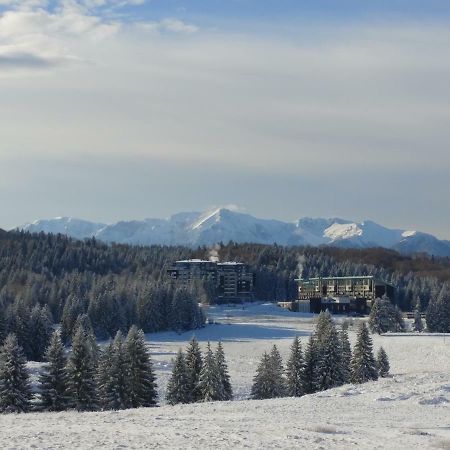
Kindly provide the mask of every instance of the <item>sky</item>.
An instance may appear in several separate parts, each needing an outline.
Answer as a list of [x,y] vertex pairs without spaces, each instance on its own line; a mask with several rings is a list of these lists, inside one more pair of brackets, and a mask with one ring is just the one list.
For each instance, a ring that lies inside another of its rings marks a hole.
[[366,0],[27,0],[0,0],[0,227],[7,229],[42,217],[69,216],[102,222],[168,216],[179,211],[200,211],[231,203],[259,217],[294,221],[300,217],[339,217],[357,220],[372,219],[387,226],[422,230],[450,240],[450,2],[446,0]]

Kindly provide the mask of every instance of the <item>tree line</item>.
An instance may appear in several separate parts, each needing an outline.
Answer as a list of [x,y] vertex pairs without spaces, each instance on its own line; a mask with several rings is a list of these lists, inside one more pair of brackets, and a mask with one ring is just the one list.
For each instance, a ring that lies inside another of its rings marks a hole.
[[[71,351],[67,354],[59,329],[53,333],[45,353],[45,363],[39,375],[37,393],[33,394],[24,354],[14,334],[9,334],[0,350],[0,412],[58,411],[73,410],[81,411],[114,410],[155,406],[158,402],[156,380],[150,355],[147,348],[143,331],[133,325],[126,336],[119,331],[107,345],[99,349],[92,331],[79,324],[72,339]],[[304,352],[297,336],[292,343],[290,355],[285,368],[280,354],[275,344],[269,354],[265,352],[256,370],[250,398],[255,399],[265,399],[289,396],[297,397],[350,383],[362,383],[389,375],[389,361],[385,350],[381,347],[375,359],[373,352],[373,344],[366,324],[362,321],[357,333],[357,339],[353,352],[345,326],[338,332],[329,312],[323,312],[319,316],[315,331],[310,337]],[[209,341],[204,355],[201,351],[198,342],[194,337],[190,342],[186,352],[179,350],[175,359],[166,392],[166,402],[172,404],[232,400],[233,393],[223,346],[220,341],[214,352]]]
[[101,352],[91,331],[80,325],[74,333],[71,350],[68,356],[59,331],[53,333],[45,353],[45,363],[39,376],[37,394],[32,393],[29,374],[26,367],[26,358],[15,334],[9,334],[0,350],[0,411],[20,413],[33,410],[42,411],[61,411],[72,409],[79,411],[90,411],[154,406],[157,401],[157,395],[155,377],[150,356],[145,343],[144,333],[133,325],[125,338],[119,330],[115,338]]
[[[107,245],[92,239],[80,241],[59,235],[18,232],[0,232],[0,344],[10,332],[15,334],[28,359],[42,360],[53,326],[61,322],[63,342],[69,343],[79,317],[90,322],[96,337],[103,339],[113,338],[118,330],[126,334],[133,324],[147,333],[168,330],[183,331],[203,326],[204,316],[197,303],[209,303],[214,300],[214,294],[208,286],[198,282],[183,290],[167,276],[167,271],[177,259],[199,258],[207,259],[211,249],[200,247],[195,249],[178,246],[151,246]],[[450,331],[450,286],[447,281],[450,277],[450,260],[446,258],[433,258],[422,256],[406,257],[390,250],[378,249],[355,250],[332,248],[285,247],[276,245],[239,244],[231,243],[215,246],[221,261],[232,260],[248,263],[256,274],[255,297],[261,301],[292,300],[297,298],[296,277],[359,275],[374,275],[394,285],[396,293],[393,302],[403,311],[416,309],[427,314],[427,324],[430,331]]]
[[349,383],[362,383],[388,376],[389,372],[389,362],[387,354],[381,346],[375,358],[373,352],[373,345],[367,325],[362,321],[358,329],[356,343],[352,352],[347,331],[345,327],[338,332],[329,312],[322,312],[319,316],[315,331],[310,337],[306,347],[303,351],[299,338],[295,338],[291,347],[289,358],[284,369],[282,358],[275,344],[269,353],[264,353],[257,369],[250,396],[254,399],[265,399],[289,396],[298,397],[340,386]]

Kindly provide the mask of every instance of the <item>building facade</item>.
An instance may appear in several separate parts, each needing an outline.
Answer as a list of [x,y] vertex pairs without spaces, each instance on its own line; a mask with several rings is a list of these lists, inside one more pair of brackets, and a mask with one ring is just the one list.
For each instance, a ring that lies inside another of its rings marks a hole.
[[254,299],[254,283],[255,279],[254,275],[250,270],[247,264],[236,262],[224,262],[222,263],[196,259],[176,261],[173,266],[168,272],[170,277],[185,286],[189,286],[196,281],[203,281],[211,284],[215,288],[216,302],[234,302]]
[[308,308],[310,312],[317,313],[328,309],[331,313],[349,313],[366,314],[370,309],[372,302],[375,298],[380,298],[386,295],[389,299],[394,299],[394,287],[387,283],[372,276],[349,276],[347,277],[321,277],[305,279],[297,279],[298,287],[298,308],[304,311]]

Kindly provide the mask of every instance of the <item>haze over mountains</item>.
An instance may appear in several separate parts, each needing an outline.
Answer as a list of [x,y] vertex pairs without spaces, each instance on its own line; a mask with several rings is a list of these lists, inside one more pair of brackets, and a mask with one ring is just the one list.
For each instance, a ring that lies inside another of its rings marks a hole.
[[44,220],[39,220],[17,227],[30,232],[60,233],[79,239],[93,237],[106,242],[146,245],[155,244],[196,246],[201,245],[212,245],[218,242],[227,242],[231,240],[240,243],[245,242],[287,245],[309,245],[313,246],[328,245],[353,248],[383,247],[393,249],[405,254],[424,252],[438,256],[450,256],[450,241],[440,240],[429,234],[411,230],[391,229],[370,221],[357,222],[338,218],[302,218],[293,223],[267,219],[260,219],[250,215],[224,208],[220,208],[209,212],[187,212],[175,214],[166,219],[151,219],[127,221],[121,221],[111,224],[96,223],[68,217],[61,217]]

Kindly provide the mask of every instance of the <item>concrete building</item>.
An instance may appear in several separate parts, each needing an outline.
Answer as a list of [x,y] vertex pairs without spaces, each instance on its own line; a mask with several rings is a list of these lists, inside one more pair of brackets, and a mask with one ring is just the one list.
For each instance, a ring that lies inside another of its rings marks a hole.
[[236,262],[225,262],[221,263],[197,259],[176,261],[171,269],[168,270],[169,276],[186,286],[191,284],[195,281],[203,281],[211,283],[214,286],[216,295],[216,301],[221,302],[228,302],[250,300],[254,298],[254,275],[250,270],[247,264]]
[[349,313],[366,314],[370,309],[372,302],[375,298],[380,298],[385,295],[391,299],[394,297],[394,287],[387,283],[372,276],[349,276],[347,277],[321,277],[305,279],[297,279],[298,287],[298,309],[315,313],[328,309],[331,313]]

